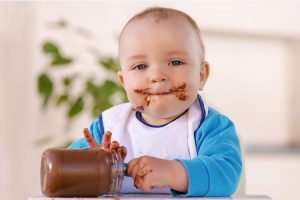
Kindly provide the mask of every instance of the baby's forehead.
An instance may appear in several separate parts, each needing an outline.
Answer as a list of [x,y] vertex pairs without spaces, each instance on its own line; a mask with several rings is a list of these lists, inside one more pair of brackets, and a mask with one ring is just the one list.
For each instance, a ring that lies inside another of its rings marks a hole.
[[[183,37],[183,35],[188,36],[183,38],[190,38],[187,40],[194,40],[193,45],[199,45],[200,51],[203,58],[204,58],[204,49],[202,41],[200,34],[200,31],[197,25],[193,19],[180,13],[166,12],[160,14],[154,13],[139,16],[139,15],[134,17],[126,24],[121,33],[119,39],[119,56],[122,54],[124,45],[128,46],[130,41],[135,40],[133,41],[138,41],[143,40],[145,34],[151,35],[152,34],[159,34],[169,35],[173,38],[178,37]],[[152,31],[146,32],[151,29],[159,31]],[[183,39],[179,41],[184,41]],[[128,51],[128,49],[125,50]]]
[[187,18],[178,14],[171,13],[167,15],[157,15],[151,14],[134,18],[127,23],[123,29],[120,38],[123,34],[122,33],[133,27],[138,26],[142,25],[140,24],[149,25],[148,28],[153,28],[153,26],[158,25],[162,26],[165,25],[171,25],[176,23],[178,25],[179,23],[177,22],[181,22],[181,24],[188,26],[190,26],[193,30],[194,28]]
[[[154,23],[160,23],[169,22],[175,19],[184,19],[186,18],[182,15],[178,13],[170,12],[155,12],[151,13],[142,15],[138,15],[130,20],[129,23],[134,21],[143,20]],[[188,21],[187,22],[188,24]]]
[[[192,36],[201,43],[201,39],[200,38],[197,30],[190,24],[188,20],[183,17],[179,15],[173,15],[163,18],[158,18],[155,16],[149,16],[137,18],[128,22],[124,28],[120,36],[119,41],[119,46],[125,41],[132,38],[139,39],[143,38],[145,34],[160,34],[158,35],[164,34],[168,34],[172,37],[180,36],[180,34],[176,34],[176,32],[180,32],[184,35]],[[154,30],[157,30],[156,33]]]

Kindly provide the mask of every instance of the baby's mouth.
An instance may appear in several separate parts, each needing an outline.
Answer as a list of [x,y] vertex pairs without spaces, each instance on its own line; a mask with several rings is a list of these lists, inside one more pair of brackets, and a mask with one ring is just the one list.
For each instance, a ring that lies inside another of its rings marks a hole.
[[[151,99],[152,96],[157,95],[165,95],[174,94],[179,100],[184,101],[189,97],[185,94],[186,83],[184,83],[177,87],[174,87],[168,90],[169,91],[155,92],[151,91],[149,88],[141,89],[134,89],[134,93],[135,92],[139,94],[145,95],[144,101],[144,105],[147,106],[149,106]],[[138,110],[144,110],[144,106],[143,105],[135,107]]]
[[161,91],[155,92],[151,91],[150,88],[142,89],[134,89],[134,92],[145,95],[150,95],[148,96],[155,95],[163,95],[170,94],[178,92],[183,92],[186,87],[186,85],[184,82],[183,84],[177,87],[174,87],[170,89],[167,91],[163,91],[159,92]]

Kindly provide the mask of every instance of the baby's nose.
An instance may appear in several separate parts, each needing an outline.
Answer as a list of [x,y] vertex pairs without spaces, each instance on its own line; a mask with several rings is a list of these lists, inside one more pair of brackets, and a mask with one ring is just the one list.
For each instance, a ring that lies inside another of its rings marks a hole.
[[168,75],[167,75],[168,73],[162,68],[164,67],[158,66],[157,67],[153,67],[150,73],[151,73],[150,77],[150,81],[153,83],[159,82],[163,82],[168,80]]
[[159,82],[163,82],[167,80],[167,78],[163,76],[155,76],[157,77],[152,77],[151,80],[152,83]]

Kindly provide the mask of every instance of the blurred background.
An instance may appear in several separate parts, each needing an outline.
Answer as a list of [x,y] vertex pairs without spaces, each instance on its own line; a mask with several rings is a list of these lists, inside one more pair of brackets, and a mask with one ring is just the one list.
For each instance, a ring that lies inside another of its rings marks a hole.
[[117,41],[120,31],[130,17],[149,6],[163,6],[182,10],[194,18],[201,28],[206,49],[206,60],[211,64],[211,74],[203,94],[209,104],[227,115],[234,121],[244,148],[245,188],[247,194],[264,194],[276,199],[300,199],[300,36],[300,1],[122,1],[58,2],[36,1],[34,2],[0,2],[0,199],[18,200],[41,194],[39,177],[41,152],[47,148],[65,146],[74,139],[81,137],[83,128],[88,127],[93,119],[103,110],[115,104],[126,101],[122,90],[117,83],[116,74]]

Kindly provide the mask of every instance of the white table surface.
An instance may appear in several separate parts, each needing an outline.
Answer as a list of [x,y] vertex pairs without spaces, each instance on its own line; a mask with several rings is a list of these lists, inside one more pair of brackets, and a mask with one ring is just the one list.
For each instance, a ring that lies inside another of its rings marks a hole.
[[120,194],[122,195],[114,196],[102,196],[95,198],[96,197],[91,198],[83,197],[63,198],[51,198],[40,195],[41,196],[33,196],[28,198],[28,200],[80,200],[111,200],[118,199],[131,200],[131,199],[135,200],[139,199],[144,200],[155,200],[164,199],[191,200],[241,200],[271,200],[271,198],[265,195],[246,195],[242,196],[224,197],[194,197],[184,198],[172,197],[171,195],[167,194]]

